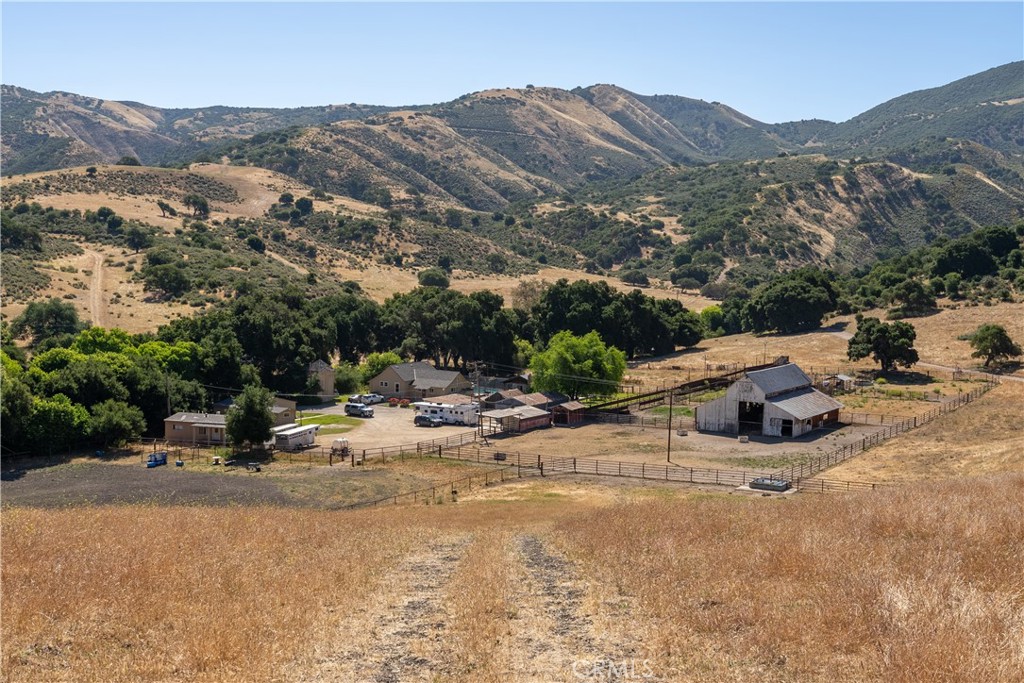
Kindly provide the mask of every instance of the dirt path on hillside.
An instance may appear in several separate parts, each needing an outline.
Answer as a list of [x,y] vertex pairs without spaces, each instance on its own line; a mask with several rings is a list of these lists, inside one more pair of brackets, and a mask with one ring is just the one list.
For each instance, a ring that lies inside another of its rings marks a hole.
[[[517,614],[511,625],[511,632],[507,642],[512,643],[512,651],[507,653],[517,681],[591,680],[614,681],[623,680],[616,672],[626,662],[630,671],[637,651],[625,629],[617,626],[628,626],[628,616],[617,623],[614,631],[603,631],[595,626],[590,588],[576,570],[575,564],[550,547],[539,536],[523,535],[518,538],[514,558],[518,561],[520,574],[515,582],[521,592],[516,596]],[[644,680],[659,680],[651,675]]]
[[290,261],[281,255],[268,250],[264,253],[277,261],[293,269],[301,275],[308,275],[310,271],[303,267]]
[[98,252],[87,249],[83,249],[85,253],[91,260],[91,277],[89,285],[89,307],[91,323],[95,326],[108,327],[107,317],[106,297],[104,287],[104,256]]
[[440,663],[450,659],[446,654],[446,628],[450,618],[442,599],[449,583],[472,538],[469,534],[430,543],[426,548],[405,560],[381,583],[382,589],[370,599],[365,610],[349,619],[338,632],[337,651],[322,660],[315,676],[302,680],[384,683],[404,683],[408,681],[433,681],[445,675]]

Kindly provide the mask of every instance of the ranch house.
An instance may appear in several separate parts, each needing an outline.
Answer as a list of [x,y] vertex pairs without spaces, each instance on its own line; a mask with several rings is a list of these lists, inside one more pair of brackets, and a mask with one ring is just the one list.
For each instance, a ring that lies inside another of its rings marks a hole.
[[369,381],[370,391],[388,397],[421,399],[442,394],[469,392],[472,387],[471,383],[458,371],[440,370],[423,361],[391,365]]
[[813,388],[811,379],[795,364],[790,363],[780,366],[749,372],[730,386],[724,396],[697,407],[695,411],[697,430],[738,434],[756,434],[779,437],[796,437],[823,426],[837,422],[842,404],[831,397]]
[[225,432],[226,420],[226,414],[193,413],[179,412],[165,419],[165,441],[176,443],[185,443],[197,445],[224,445],[227,441]]

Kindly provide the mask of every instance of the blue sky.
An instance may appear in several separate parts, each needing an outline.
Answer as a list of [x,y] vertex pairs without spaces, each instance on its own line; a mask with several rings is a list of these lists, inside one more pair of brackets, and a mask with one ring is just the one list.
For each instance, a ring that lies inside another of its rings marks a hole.
[[2,81],[39,91],[62,90],[114,100],[130,100],[163,107],[193,107],[215,105],[289,107],[353,102],[392,105],[436,103],[478,90],[531,84],[567,88],[610,82],[641,94],[671,94],[724,103],[768,123],[815,118],[843,121],[900,94],[941,85],[1024,57],[1024,2],[697,3],[398,3],[20,3],[2,2]]

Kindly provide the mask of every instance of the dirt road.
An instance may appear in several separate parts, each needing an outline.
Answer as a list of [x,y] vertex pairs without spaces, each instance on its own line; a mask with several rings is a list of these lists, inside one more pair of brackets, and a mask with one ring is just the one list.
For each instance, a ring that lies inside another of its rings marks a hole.
[[[537,534],[521,532],[475,534],[462,532],[426,539],[380,582],[379,588],[366,598],[365,608],[344,621],[331,641],[318,645],[319,655],[299,672],[301,680],[382,683],[451,680],[505,681],[620,680],[619,676],[608,676],[608,667],[639,659],[639,644],[628,632],[629,619],[622,619],[621,605],[608,614],[607,602],[593,591],[574,563]],[[644,680],[660,680],[653,673]]]
[[84,248],[85,256],[90,259],[91,276],[89,286],[89,304],[90,320],[94,326],[108,327],[106,297],[104,286],[104,256],[98,252]]

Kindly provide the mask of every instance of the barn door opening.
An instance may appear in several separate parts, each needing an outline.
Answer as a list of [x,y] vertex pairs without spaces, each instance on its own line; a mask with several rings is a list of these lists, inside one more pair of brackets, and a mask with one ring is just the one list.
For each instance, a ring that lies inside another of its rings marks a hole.
[[761,434],[763,427],[764,403],[740,401],[739,406],[738,420],[739,424],[739,433],[744,434]]
[[789,419],[782,419],[781,434],[784,437],[793,437],[793,420]]

